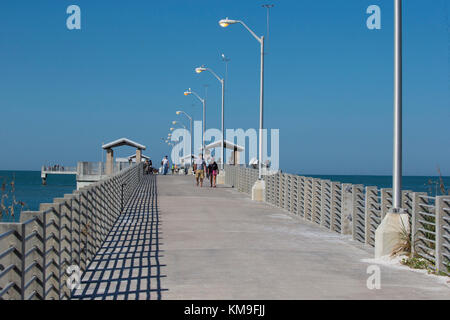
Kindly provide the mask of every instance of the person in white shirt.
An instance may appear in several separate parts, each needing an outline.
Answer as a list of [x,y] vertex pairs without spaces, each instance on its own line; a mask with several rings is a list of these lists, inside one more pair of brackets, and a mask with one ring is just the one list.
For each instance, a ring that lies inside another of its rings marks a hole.
[[206,169],[206,164],[203,158],[203,154],[199,154],[199,157],[195,160],[194,165],[195,174],[197,185],[198,187],[200,182],[200,187],[204,186],[203,185],[204,174]]
[[169,165],[168,157],[166,155],[162,160],[161,165],[162,163],[163,171],[163,175],[166,175],[168,171]]

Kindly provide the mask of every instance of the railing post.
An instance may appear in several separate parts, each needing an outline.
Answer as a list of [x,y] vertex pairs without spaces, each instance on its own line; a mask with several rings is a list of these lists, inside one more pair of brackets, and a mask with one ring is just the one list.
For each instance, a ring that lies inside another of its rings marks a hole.
[[279,206],[281,209],[285,209],[286,205],[286,197],[287,179],[287,174],[285,173],[281,173],[280,176],[280,183],[279,188],[280,192],[279,196]]
[[276,196],[277,194],[277,207],[282,208],[283,206],[283,195],[284,197],[283,191],[284,175],[285,174],[281,173],[278,176]]
[[290,206],[291,198],[291,175],[289,174],[285,174],[285,178],[284,197],[284,209],[290,212],[291,210]]
[[435,203],[435,209],[436,217],[435,215],[436,222],[435,227],[436,225],[435,254],[435,259],[436,271],[437,273],[446,271],[446,266],[444,260],[444,253],[445,249],[444,244],[444,235],[445,233],[444,226],[450,224],[444,221],[444,217],[449,217],[450,203],[450,196],[436,196]]
[[[46,299],[50,299],[59,300],[58,278],[59,272],[59,260],[58,253],[59,243],[58,239],[59,231],[59,216],[58,207],[55,203],[49,204],[41,205],[40,209],[44,211],[45,218],[44,219],[44,225],[50,225],[45,229],[44,238],[45,249],[47,252],[45,265],[49,264],[45,276],[48,282],[45,279],[46,292]],[[48,290],[46,289],[48,284]]]
[[72,210],[73,228],[72,232],[73,232],[75,238],[74,243],[75,247],[72,255],[73,259],[77,264],[81,270],[85,270],[82,268],[81,255],[81,216],[80,212],[81,206],[80,200],[81,198],[79,192],[75,192],[73,195],[72,206]]
[[341,189],[342,194],[341,205],[341,234],[348,235],[352,234],[352,227],[353,223],[352,219],[353,215],[353,207],[352,184],[342,184]]
[[[313,223],[317,223],[317,218],[320,220],[320,204],[321,194],[320,196],[321,180],[319,179],[316,178],[312,179],[312,205],[311,216],[311,220]],[[320,225],[320,221],[319,222]]]
[[[374,241],[371,237],[372,233],[372,227],[373,219],[372,221],[373,212],[374,208],[376,211],[377,198],[378,192],[378,188],[374,186],[368,186],[365,188],[366,190],[365,205],[365,232],[364,236],[365,240],[365,244],[371,245],[373,246],[374,245]],[[374,232],[376,228],[375,226],[374,230]]]
[[124,186],[127,184],[122,183],[121,186],[121,207],[120,214],[122,214],[124,210]]
[[[29,255],[30,264],[35,262],[35,266],[28,270],[28,276],[25,274],[25,281],[32,281],[27,288],[29,292],[35,292],[34,299],[44,299],[45,294],[44,279],[45,274],[44,270],[44,246],[43,229],[44,227],[42,221],[43,215],[43,211],[22,211],[20,218],[22,222],[24,222],[34,218],[35,220],[29,223],[26,227],[29,233],[35,233],[35,235],[28,240],[28,244],[27,246],[28,250],[33,250]],[[30,296],[29,294],[25,299]],[[32,280],[33,276],[35,280]]]
[[407,214],[411,214],[412,204],[411,193],[413,193],[413,191],[411,190],[403,190],[402,193],[402,208],[406,210],[409,213]]
[[342,214],[341,209],[342,199],[342,195],[341,186],[339,182],[332,182],[331,185],[331,196],[330,219],[330,230],[333,231],[337,232],[341,232],[342,226],[341,218]]
[[88,220],[88,213],[87,206],[88,208],[87,197],[87,191],[80,191],[80,220],[80,267],[84,270],[86,269],[88,262],[88,249],[89,247],[88,242],[88,238],[89,230],[90,226]]
[[[362,232],[364,232],[364,225],[365,227],[364,221],[364,208],[360,208],[364,203],[363,185],[352,185],[352,201],[353,205],[352,214],[352,236],[353,240],[357,240],[364,243],[364,235],[361,235]],[[358,236],[359,233],[359,238]]]
[[329,224],[327,229],[331,229],[331,211],[332,203],[331,205],[332,198],[331,191],[331,181],[329,180],[322,180],[321,183],[321,192],[320,202],[321,206],[320,215],[320,226],[325,227],[327,227],[327,223]]
[[69,206],[70,200],[63,198],[56,198],[54,200],[59,213],[59,234],[58,238],[59,246],[59,251],[58,255],[59,261],[59,288],[60,292],[59,297],[61,299],[70,298],[70,291],[67,287],[66,282],[67,276],[66,271],[67,267],[71,264],[72,252],[72,238],[73,232],[70,219],[69,220],[68,216],[71,211],[70,204]]
[[297,213],[300,217],[304,217],[304,177],[302,176],[298,176],[297,179]]
[[274,205],[275,193],[275,175],[270,175],[269,177],[268,192],[266,192],[266,197],[268,197],[269,201],[272,205]]
[[89,264],[94,255],[93,250],[95,250],[95,239],[96,229],[95,220],[95,216],[94,209],[95,211],[93,200],[92,189],[88,190],[87,189],[86,199],[86,203],[87,229],[88,230],[87,237],[87,264]]
[[294,175],[292,175],[291,178],[291,183],[290,200],[291,200],[290,204],[291,212],[295,214],[296,215],[298,215],[298,176]]
[[6,291],[0,298],[6,300],[20,300],[22,296],[21,274],[23,273],[22,266],[22,244],[23,240],[22,235],[22,224],[10,223],[2,223],[0,226],[0,234],[10,231],[11,233],[0,241],[0,253],[11,248],[11,251],[5,256],[0,259],[0,263],[3,267],[2,271],[10,268],[6,275],[0,279],[0,283],[1,291],[9,287]]
[[421,209],[420,205],[422,202],[421,197],[425,196],[428,194],[424,192],[417,192],[413,193],[413,200],[411,218],[411,251],[414,256],[416,253],[416,247],[415,245],[417,241],[418,233],[418,226],[419,228],[418,220],[420,216],[419,212],[420,212]]
[[382,188],[381,191],[381,221],[383,220],[385,216],[388,212],[391,207],[392,209],[392,189]]
[[306,177],[305,180],[304,192],[305,196],[305,212],[304,219],[307,220],[311,221],[312,217],[312,211],[313,201],[312,203],[313,197],[313,179],[309,177]]

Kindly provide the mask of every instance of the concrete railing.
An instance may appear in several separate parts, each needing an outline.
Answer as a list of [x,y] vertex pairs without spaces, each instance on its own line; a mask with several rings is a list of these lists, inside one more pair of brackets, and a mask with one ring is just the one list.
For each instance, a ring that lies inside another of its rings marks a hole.
[[68,275],[66,271],[69,266],[75,265],[83,272],[102,244],[122,210],[141,179],[143,174],[143,164],[138,164],[117,174],[67,195],[63,198],[54,199],[54,203],[41,205],[40,211],[33,212],[29,211],[22,212],[20,223],[0,223],[0,299],[70,299],[71,292],[66,283]]
[[[335,232],[351,235],[352,239],[371,246],[375,244],[375,231],[392,205],[392,189],[380,189],[374,186],[355,185],[314,178],[281,173],[264,176],[266,187],[266,202],[288,211],[297,216]],[[402,197],[403,207],[410,217],[411,241],[414,253],[433,263],[436,271],[447,273],[450,267],[450,196],[429,197],[426,193],[414,192],[405,190]],[[258,170],[237,166],[226,165],[225,183],[244,193],[251,194],[251,189],[258,177]]]
[[[78,162],[76,170],[78,176],[106,176],[106,164],[102,162]],[[133,165],[128,162],[115,162],[113,166],[113,173],[117,173]]]

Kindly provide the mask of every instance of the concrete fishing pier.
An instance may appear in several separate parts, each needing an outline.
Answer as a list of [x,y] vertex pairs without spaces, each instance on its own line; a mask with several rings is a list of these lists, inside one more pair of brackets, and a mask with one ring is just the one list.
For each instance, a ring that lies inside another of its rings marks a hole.
[[[5,299],[450,299],[450,289],[444,277],[431,276],[398,266],[391,266],[373,260],[372,222],[387,209],[388,193],[383,189],[382,206],[377,206],[374,188],[347,187],[322,180],[282,174],[265,177],[268,189],[265,203],[250,200],[252,180],[257,176],[254,169],[226,166],[226,184],[217,188],[195,187],[193,176],[178,176],[143,175],[143,164],[138,164],[48,204],[43,204],[38,212],[23,212],[19,223],[0,223],[0,298]],[[417,250],[420,255],[430,254],[443,271],[447,254],[447,234],[443,234],[444,243],[432,238],[424,239],[438,244],[432,247],[422,244]],[[436,205],[428,201],[427,207],[447,222],[449,197],[436,197]],[[369,266],[378,266],[381,276],[379,289],[368,288]],[[412,215],[420,215],[420,194],[413,193]],[[68,270],[78,270],[82,282],[74,283]],[[415,226],[420,237],[427,237],[419,217]],[[447,230],[436,221],[435,226],[438,235]],[[344,229],[346,214],[352,214],[351,224]],[[350,189],[352,202],[344,201]],[[314,188],[309,189],[309,180]]]

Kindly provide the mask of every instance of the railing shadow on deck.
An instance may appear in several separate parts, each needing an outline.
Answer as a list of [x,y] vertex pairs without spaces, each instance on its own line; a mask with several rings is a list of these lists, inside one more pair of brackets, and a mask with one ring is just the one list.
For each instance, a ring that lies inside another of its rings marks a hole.
[[145,176],[130,198],[124,209],[124,213],[120,215],[101,247],[83,275],[80,287],[72,292],[72,299],[126,300],[160,300],[163,292],[168,290],[161,287],[161,279],[167,276],[161,273],[164,265],[160,263],[162,239],[160,228],[161,219],[157,199],[157,193],[156,176]]

